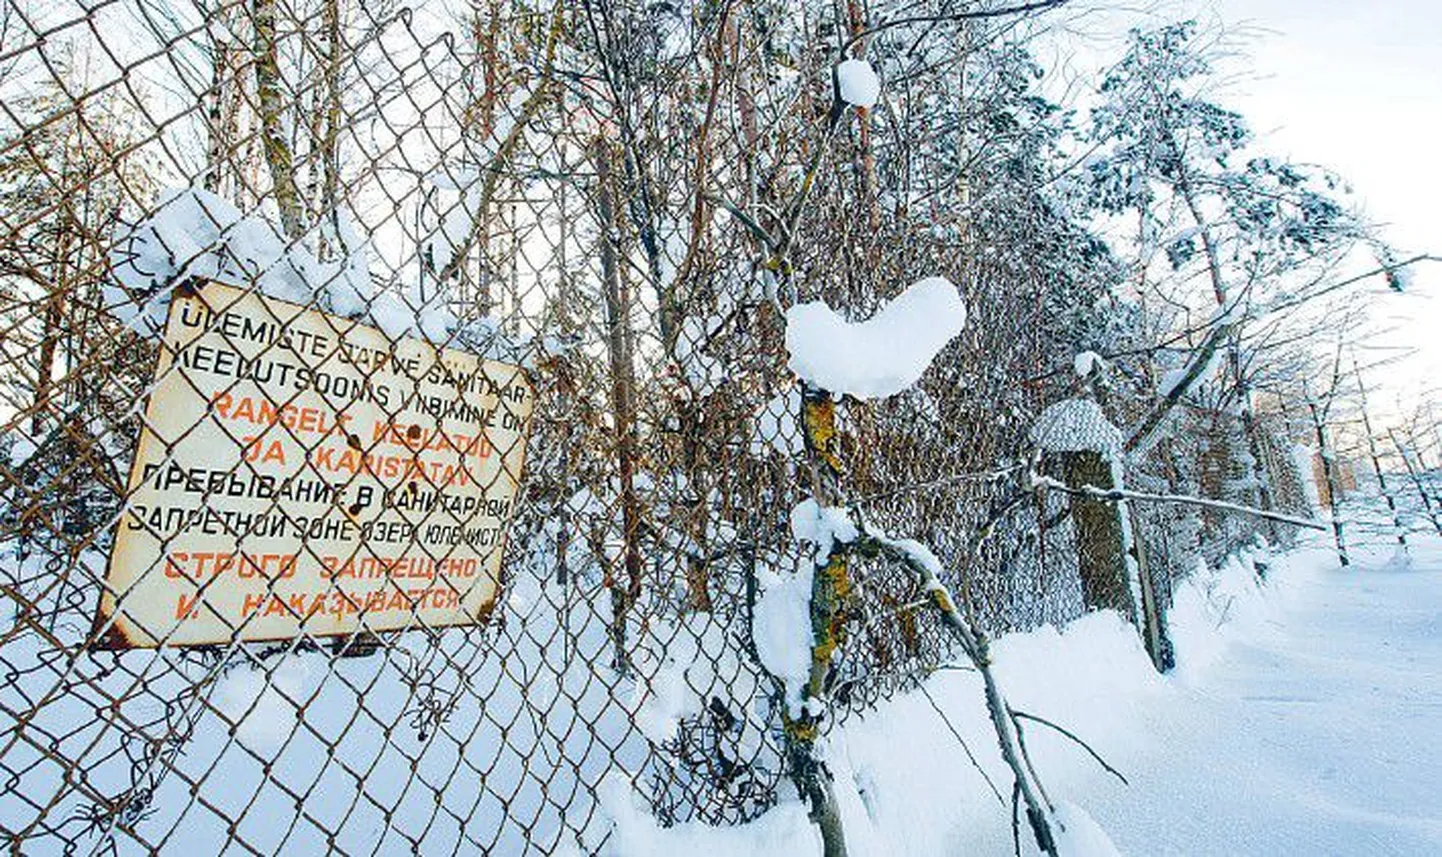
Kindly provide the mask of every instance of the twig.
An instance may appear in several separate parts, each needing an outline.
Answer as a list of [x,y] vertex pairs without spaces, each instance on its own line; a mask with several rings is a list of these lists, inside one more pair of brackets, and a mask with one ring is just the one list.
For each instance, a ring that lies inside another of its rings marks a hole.
[[985,472],[967,472],[903,486],[884,492],[873,494],[853,501],[853,505],[860,505],[872,503],[907,493],[946,487],[952,485],[971,482],[986,484],[1000,481],[1026,465],[1019,464],[1011,467]]
[[1012,771],[1015,785],[1026,805],[1027,818],[1040,850],[1051,857],[1057,857],[1056,843],[1049,822],[1050,801],[1045,799],[1033,768],[1023,757],[1020,736],[992,669],[992,658],[987,637],[974,623],[969,602],[965,616],[947,587],[938,579],[939,561],[918,543],[894,539],[870,527],[853,506],[852,517],[859,534],[856,546],[863,554],[882,555],[911,570],[940,613],[942,623],[953,635],[962,650],[976,667],[982,678],[988,715],[995,731],[1003,760]]
[[891,19],[859,32],[854,35],[843,44],[841,52],[844,56],[853,45],[878,33],[895,27],[919,23],[935,23],[945,21],[954,21],[977,20],[1044,11],[1064,5],[1068,0],[1036,0],[1038,1],[992,10],[980,10],[946,14],[915,15]]
[[1044,718],[1011,708],[1010,712],[1013,719],[1025,719],[1049,727],[1067,737],[1087,751],[1105,770],[1115,776],[1124,784],[1130,786],[1129,782],[1123,774],[1111,765],[1094,749],[1072,732],[1061,726]]
[[1025,732],[1020,722],[1015,716],[1013,710],[1007,704],[1006,712],[1015,730],[1017,744],[1023,761],[1035,782],[1039,794],[1050,812],[1055,813],[1055,806],[1040,780],[1026,743]]
[[1015,857],[1021,857],[1020,840],[1019,809],[1020,785],[1019,781],[1014,781],[1012,793],[1011,816],[1014,853]]
[[1002,806],[1006,807],[1006,801],[993,781],[982,767],[965,740],[951,722],[924,685],[918,685],[930,705],[940,718],[954,737],[962,747],[972,765],[980,774]]

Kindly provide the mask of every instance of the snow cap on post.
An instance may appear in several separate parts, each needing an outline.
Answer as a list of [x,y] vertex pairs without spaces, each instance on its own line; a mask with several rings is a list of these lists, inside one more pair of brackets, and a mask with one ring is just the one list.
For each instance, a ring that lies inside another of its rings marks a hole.
[[881,87],[879,79],[871,65],[863,59],[848,59],[835,66],[837,93],[841,101],[859,108],[872,108],[879,98]]
[[915,385],[937,354],[965,327],[966,307],[956,287],[944,277],[929,277],[916,283],[877,311],[871,319],[856,323],[847,322],[820,300],[797,305],[787,311],[785,341],[790,357],[788,367],[802,379],[819,388],[838,394],[848,394],[858,398],[885,398]]
[[1045,409],[1030,431],[1030,440],[1045,452],[1096,452],[1109,457],[1119,454],[1123,440],[1120,430],[1109,421],[1095,401],[1075,398],[1058,401]]

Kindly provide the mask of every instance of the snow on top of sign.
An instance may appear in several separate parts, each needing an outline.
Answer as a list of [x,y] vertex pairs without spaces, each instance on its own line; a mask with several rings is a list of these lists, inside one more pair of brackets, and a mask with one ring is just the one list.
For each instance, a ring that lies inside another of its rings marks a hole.
[[267,296],[305,305],[316,303],[335,314],[372,323],[394,338],[411,334],[444,343],[457,322],[440,294],[424,298],[413,293],[405,296],[389,291],[374,295],[365,241],[358,236],[349,218],[342,213],[327,238],[340,247],[340,259],[322,262],[300,241],[289,240],[277,226],[259,217],[249,216],[216,194],[197,188],[164,190],[152,215],[118,237],[110,254],[114,281],[104,284],[107,309],[138,332],[156,336],[164,327],[172,288],[194,278],[213,280],[241,287],[254,287]]
[[300,254],[277,265],[285,257],[284,242],[266,222],[245,217],[237,208],[215,194],[199,189],[169,189],[161,193],[154,213],[117,240],[110,253],[115,284],[105,284],[106,305],[125,322],[141,332],[156,334],[164,327],[171,288],[193,277],[240,283],[252,280],[268,295],[304,303],[313,295],[307,285],[308,259]]
[[1122,448],[1121,431],[1109,422],[1096,402],[1089,399],[1067,399],[1055,403],[1045,409],[1030,432],[1031,441],[1046,452],[1068,452],[1093,451],[1111,455]]
[[839,97],[843,102],[857,107],[872,108],[879,98],[881,87],[879,79],[871,65],[863,59],[847,59],[836,66],[835,71]]
[[789,367],[799,376],[825,390],[866,398],[880,398],[893,395],[915,384],[937,354],[964,328],[967,308],[955,286],[943,277],[929,277],[916,283],[876,312],[870,320],[856,323],[847,322],[821,301],[800,304],[787,311],[786,346],[790,356]]

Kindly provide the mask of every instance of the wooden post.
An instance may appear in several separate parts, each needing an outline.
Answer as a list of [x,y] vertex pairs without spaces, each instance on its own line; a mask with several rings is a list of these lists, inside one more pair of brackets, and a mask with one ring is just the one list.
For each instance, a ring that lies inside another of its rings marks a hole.
[[[1090,497],[1071,496],[1071,515],[1076,535],[1078,569],[1081,579],[1084,604],[1090,609],[1114,609],[1138,624],[1129,583],[1123,522],[1118,504]],[[1065,484],[1073,488],[1092,486],[1103,489],[1115,488],[1110,461],[1103,453],[1089,450],[1061,453]]]
[[1131,525],[1133,550],[1137,564],[1141,601],[1140,605],[1142,622],[1140,623],[1144,645],[1156,669],[1160,672],[1166,672],[1175,666],[1175,657],[1167,626],[1165,610],[1157,604],[1153,578],[1145,547],[1140,520],[1134,505],[1128,504],[1127,511]]

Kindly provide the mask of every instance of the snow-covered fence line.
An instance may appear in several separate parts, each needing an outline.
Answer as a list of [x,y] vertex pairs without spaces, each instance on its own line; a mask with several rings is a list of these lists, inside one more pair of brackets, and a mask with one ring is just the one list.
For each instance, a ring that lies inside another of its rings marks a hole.
[[[1041,196],[1062,160],[1025,50],[990,39],[989,19],[1043,11],[1055,1],[954,13],[948,3],[888,7],[838,33],[831,4],[432,2],[13,3],[0,6],[0,670],[0,830],[15,851],[573,854],[607,851],[616,815],[637,801],[660,823],[745,824],[795,796],[797,733],[815,749],[833,726],[984,650],[986,638],[1107,609],[1164,611],[1173,581],[1265,534],[1233,513],[1255,486],[1242,449],[1253,438],[1274,475],[1294,457],[1283,430],[1253,431],[1231,412],[1179,394],[1158,414],[1158,370],[1202,378],[1210,364],[1132,362],[1145,326],[1105,310],[1124,267],[1070,210],[1079,199]],[[814,600],[815,546],[795,512],[867,521],[832,611]],[[777,651],[813,650],[811,610],[837,624],[825,658],[778,666]],[[1123,426],[1151,425],[1148,449],[1112,469]],[[1203,510],[1111,501],[1177,493],[1220,499]],[[1101,498],[1035,489],[1071,475],[1104,492]],[[819,467],[847,498],[818,503]],[[925,543],[928,554],[900,552],[883,531]],[[807,708],[792,691],[803,678],[826,703]],[[1309,514],[1277,490],[1272,508],[1284,517]],[[994,696],[999,732],[1021,731]],[[950,77],[961,44],[974,71]],[[827,32],[847,59],[815,47]]]

